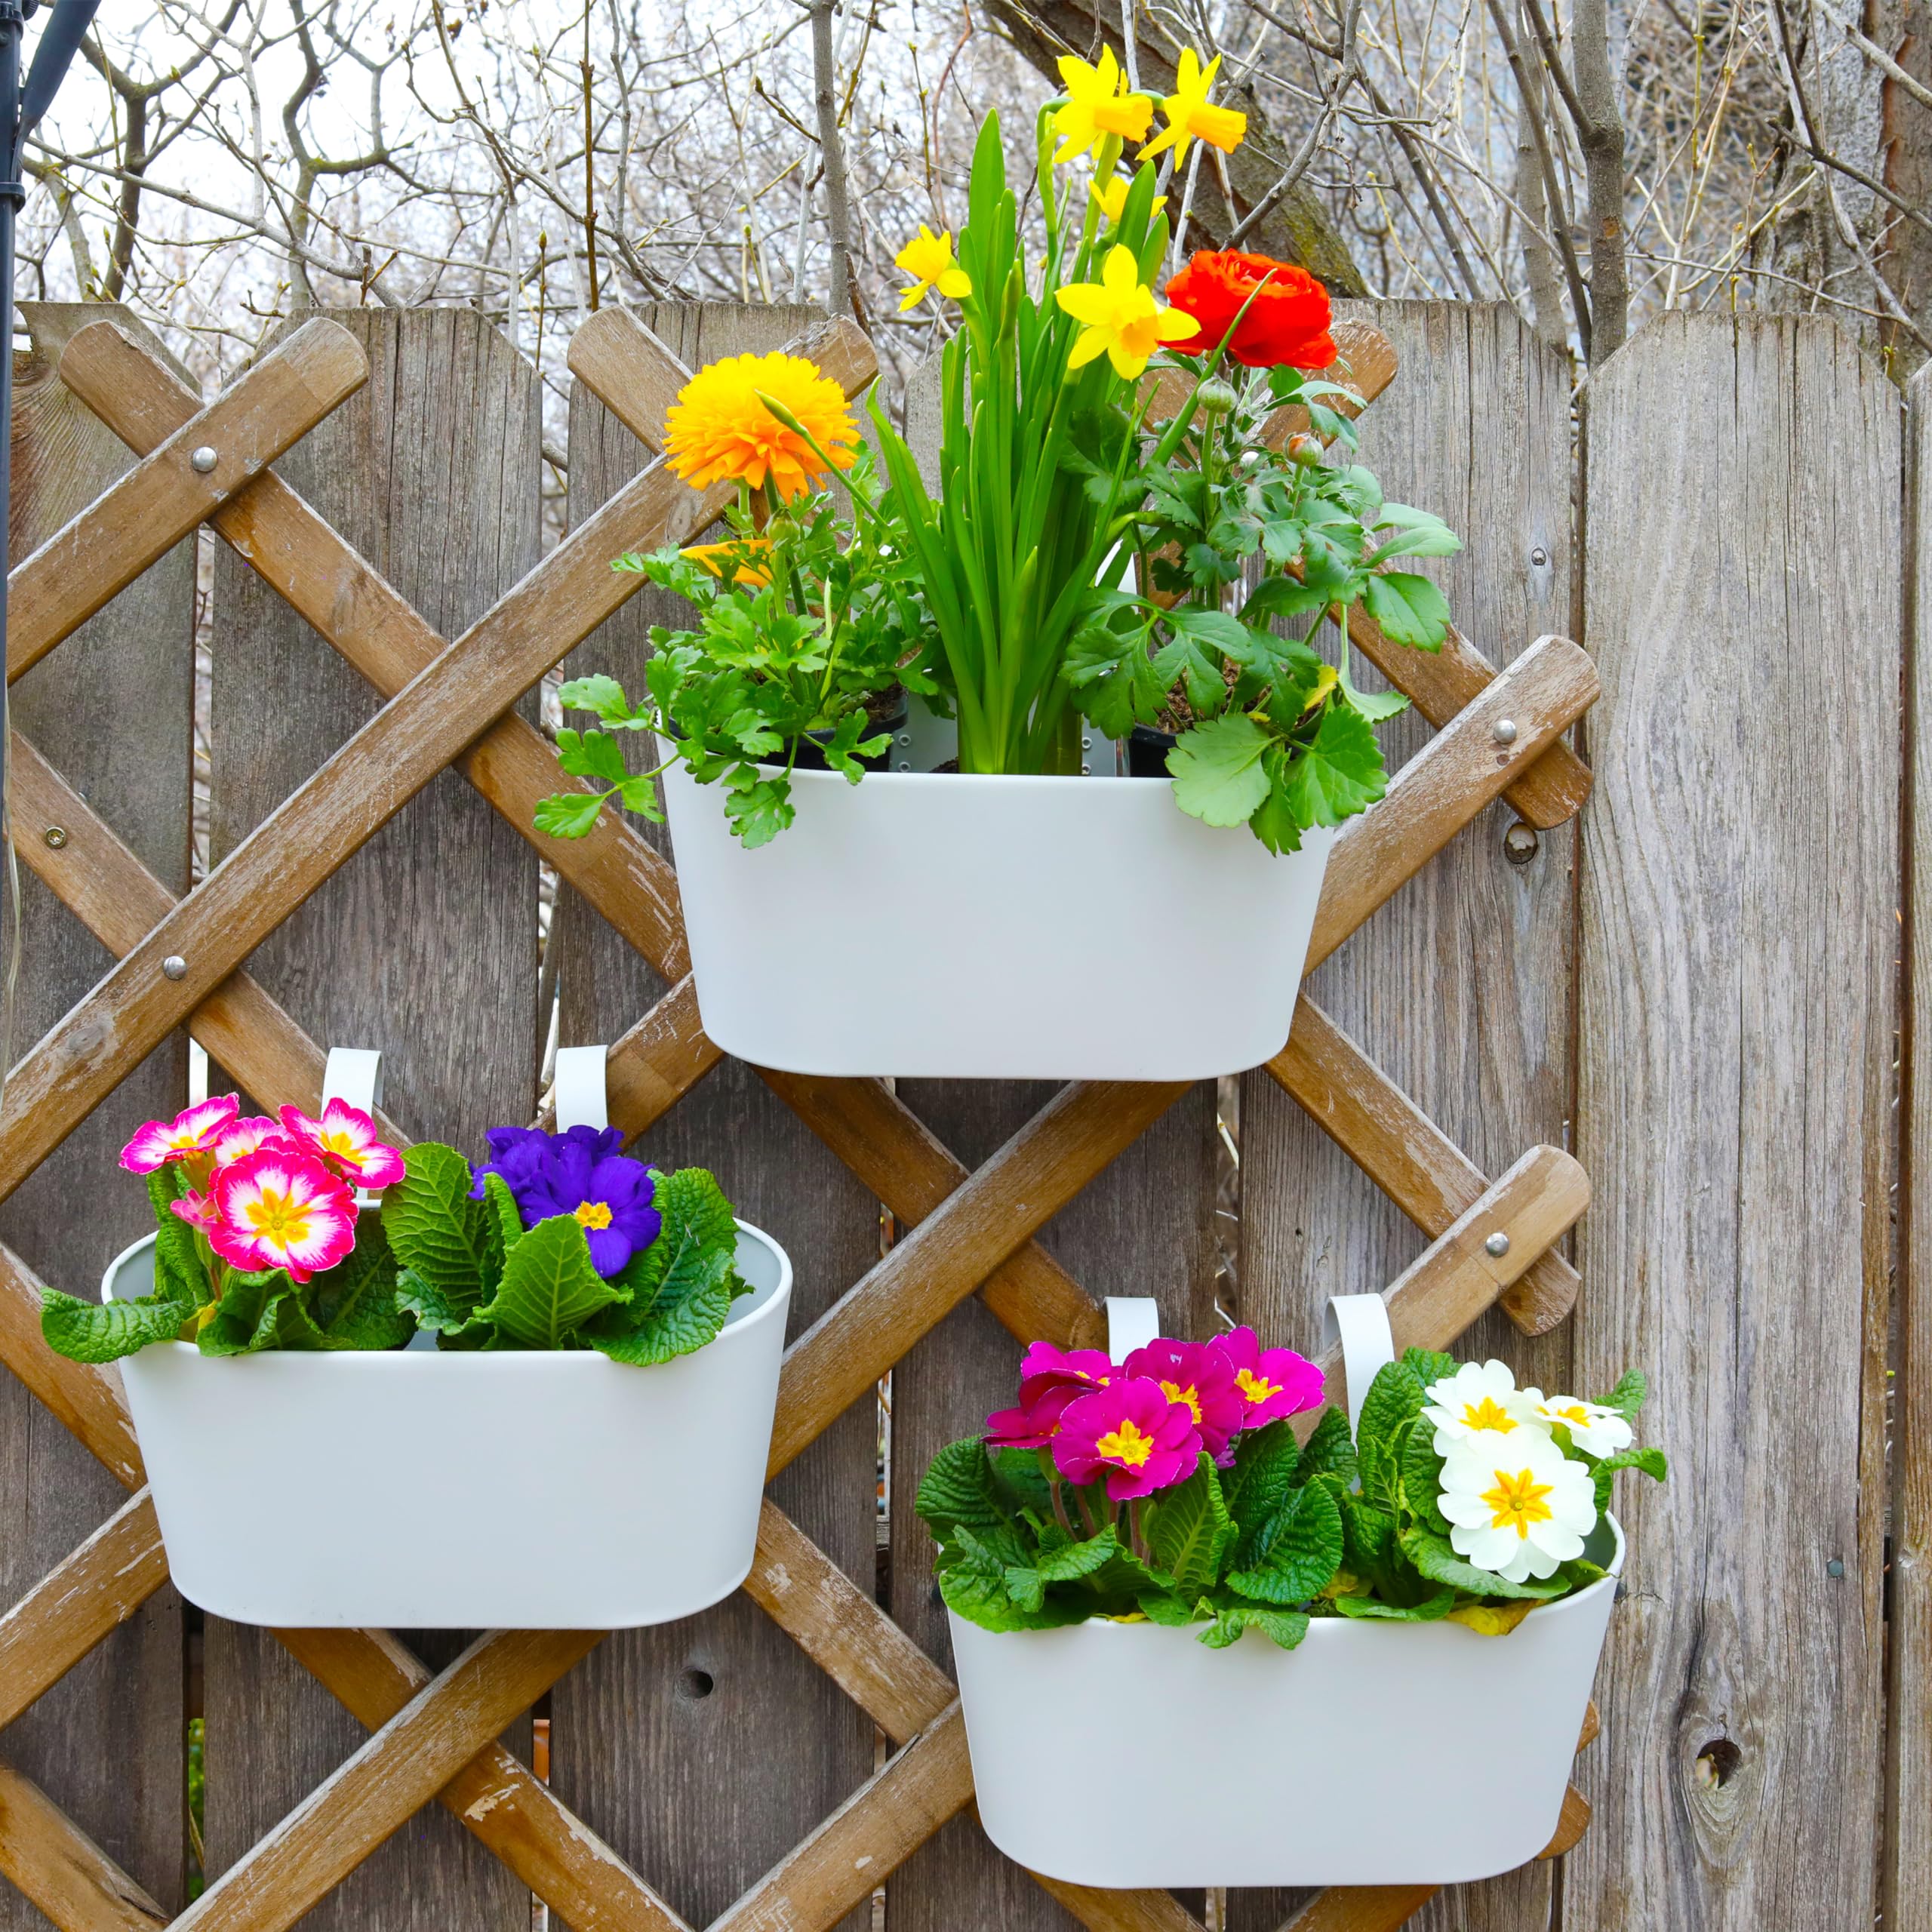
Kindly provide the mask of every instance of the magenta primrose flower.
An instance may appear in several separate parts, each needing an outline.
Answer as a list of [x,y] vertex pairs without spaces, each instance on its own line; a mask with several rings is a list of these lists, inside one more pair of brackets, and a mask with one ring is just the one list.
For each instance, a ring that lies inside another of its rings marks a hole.
[[216,1217],[207,1234],[214,1251],[232,1265],[251,1272],[280,1266],[299,1284],[340,1262],[352,1249],[357,1211],[353,1195],[339,1178],[314,1155],[263,1147],[216,1171],[211,1184]]
[[1127,1376],[1145,1377],[1157,1384],[1168,1399],[1187,1411],[1202,1445],[1223,1467],[1232,1462],[1231,1438],[1247,1424],[1244,1402],[1235,1384],[1235,1369],[1217,1340],[1204,1343],[1159,1338],[1128,1355],[1123,1367]]
[[220,1138],[235,1121],[238,1113],[238,1097],[231,1094],[207,1100],[180,1112],[171,1122],[149,1121],[143,1125],[122,1149],[118,1164],[128,1172],[145,1175],[168,1164],[212,1154]]
[[987,1418],[987,1444],[992,1447],[1039,1447],[1051,1441],[1067,1404],[1084,1394],[1108,1386],[1123,1373],[1103,1351],[1092,1349],[1064,1351],[1050,1343],[1038,1341],[1030,1346],[1022,1364],[1019,1403],[1016,1407],[995,1412]]
[[379,1140],[371,1115],[336,1097],[326,1102],[320,1120],[312,1118],[291,1104],[279,1109],[282,1130],[289,1137],[355,1185],[376,1191],[402,1180],[406,1171],[401,1153]]
[[1125,1377],[1076,1398],[1063,1410],[1051,1447],[1056,1466],[1067,1480],[1083,1486],[1106,1477],[1108,1497],[1116,1502],[1141,1498],[1186,1479],[1197,1467],[1202,1441],[1186,1405],[1171,1401],[1157,1382],[1143,1377]]
[[1263,1349],[1252,1327],[1241,1326],[1218,1339],[1215,1345],[1224,1352],[1233,1370],[1235,1386],[1245,1407],[1241,1428],[1250,1429],[1320,1406],[1324,1395],[1324,1377],[1318,1365],[1291,1349]]
[[229,1164],[266,1146],[288,1153],[306,1151],[283,1128],[278,1121],[265,1116],[245,1117],[232,1121],[211,1150],[213,1164],[217,1168]]

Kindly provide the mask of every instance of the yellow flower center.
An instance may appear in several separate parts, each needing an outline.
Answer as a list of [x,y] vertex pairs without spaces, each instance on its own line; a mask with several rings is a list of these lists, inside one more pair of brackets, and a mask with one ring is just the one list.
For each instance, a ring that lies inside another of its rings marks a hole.
[[1486,1395],[1480,1404],[1466,1404],[1462,1417],[1464,1425],[1472,1430],[1488,1431],[1506,1434],[1512,1432],[1518,1426],[1516,1420],[1492,1398]]
[[1246,1399],[1251,1403],[1260,1404],[1281,1392],[1284,1385],[1276,1385],[1244,1367],[1237,1371],[1236,1383]]
[[574,1211],[574,1217],[587,1229],[603,1229],[611,1225],[612,1213],[608,1204],[601,1201],[585,1200]]
[[1526,1468],[1514,1477],[1502,1469],[1496,1471],[1496,1487],[1482,1494],[1479,1500],[1492,1511],[1492,1528],[1514,1528],[1520,1540],[1526,1540],[1531,1524],[1551,1520],[1554,1514],[1544,1500],[1551,1494],[1554,1485],[1536,1482],[1534,1471]]
[[287,1250],[306,1239],[310,1232],[306,1203],[298,1202],[292,1197],[266,1189],[244,1208],[244,1215],[259,1238],[264,1242]]
[[197,1150],[199,1147],[202,1136],[199,1130],[177,1129],[171,1133],[165,1144],[171,1149]]
[[1123,1420],[1115,1429],[1096,1438],[1096,1451],[1102,1458],[1134,1470],[1146,1464],[1154,1446],[1153,1437],[1142,1432],[1131,1420]]
[[321,1145],[328,1153],[342,1158],[353,1158],[357,1152],[353,1139],[348,1131],[340,1130],[325,1131],[318,1137]]
[[1171,1402],[1184,1404],[1189,1410],[1195,1423],[1198,1426],[1202,1418],[1202,1412],[1196,1388],[1192,1384],[1183,1387],[1163,1380],[1159,1385]]
[[1572,1424],[1586,1424],[1589,1420],[1588,1412],[1583,1404],[1578,1403],[1566,1407],[1554,1409],[1549,1412],[1558,1419]]

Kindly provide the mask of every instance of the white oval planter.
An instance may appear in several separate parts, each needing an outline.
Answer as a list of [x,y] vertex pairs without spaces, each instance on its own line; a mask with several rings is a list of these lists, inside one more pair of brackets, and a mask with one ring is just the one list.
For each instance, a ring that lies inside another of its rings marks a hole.
[[[1459,1625],[1316,1620],[1298,1650],[1286,1654],[1257,1631],[1219,1652],[1201,1644],[1197,1629],[1097,1621],[1052,1631],[994,1635],[952,1614],[952,1640],[980,1818],[995,1845],[1026,1867],[1066,1882],[1104,1887],[1450,1884],[1495,1875],[1534,1860],[1555,1834],[1617,1586],[1614,1576],[1532,1614],[1506,1637],[1485,1637]],[[1614,1524],[1614,1571],[1621,1567],[1623,1540]]]
[[700,1014],[708,1035],[724,1051],[755,1064],[811,1075],[1190,1081],[1245,1069],[1271,1058],[1286,1042],[1334,831],[1313,830],[1296,854],[1272,856],[1244,829],[1211,828],[1177,809],[1170,783],[1150,780],[873,773],[855,786],[832,773],[794,774],[795,823],[764,847],[746,851],[727,824],[721,786],[698,785],[675,763],[665,772],[666,798]]
[[[595,1352],[280,1353],[214,1358],[181,1342],[153,1346],[124,1361],[122,1371],[175,1585],[190,1601],[236,1622],[293,1626],[610,1628],[666,1623],[727,1597],[749,1572],[762,1497],[792,1279],[789,1258],[768,1235],[740,1223],[737,1266],[752,1286],[718,1337],[703,1349],[658,1367],[621,1365]],[[152,1235],[109,1265],[103,1297],[138,1297],[152,1287]]]

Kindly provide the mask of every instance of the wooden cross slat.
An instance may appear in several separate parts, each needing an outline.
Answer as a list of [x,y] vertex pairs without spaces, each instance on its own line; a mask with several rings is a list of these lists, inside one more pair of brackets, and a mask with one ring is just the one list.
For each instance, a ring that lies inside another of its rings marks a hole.
[[[943,1767],[951,1761],[940,1747],[957,1722],[945,1710],[934,1710],[934,1700],[943,1693],[949,1697],[952,1686],[871,1601],[838,1573],[786,1520],[768,1504],[761,1524],[759,1564],[747,1588],[894,1737],[912,1740],[900,1755],[726,1915],[733,1925],[776,1923],[760,1915],[783,1907],[786,1924],[827,1924],[863,1892],[846,1897],[853,1881],[832,1872],[826,1848],[871,1844],[869,1832],[880,1835],[878,1850],[863,1854],[875,1866],[896,1863],[924,1833],[917,1832],[916,1821],[924,1816],[937,1823],[939,1809],[949,1801],[949,1787],[937,1773],[919,1766]],[[416,1790],[421,1781],[445,1767],[435,1752],[454,1752],[466,1735],[463,1712],[457,1707],[466,1692],[473,1707],[476,1697],[506,1699],[524,1681],[531,1681],[555,1663],[560,1672],[568,1662],[556,1663],[564,1648],[596,1641],[591,1633],[549,1633],[555,1648],[542,1641],[547,1633],[523,1633],[528,1641],[503,1649],[504,1638],[485,1639],[454,1669],[469,1673],[461,1682],[445,1674],[445,1679],[429,1680],[428,1672],[386,1641],[363,1632],[285,1633],[284,1640],[327,1681],[346,1675],[344,1658],[365,1674],[372,1657],[403,1680],[395,1686],[401,1695],[388,1700],[383,1709],[365,1698],[345,1694],[344,1700],[365,1722],[397,1724],[397,1708],[409,1703],[410,1690],[418,1692],[405,1728],[379,1734],[337,1777],[246,1859],[235,1867],[182,1923],[266,1925],[289,1922],[285,1915],[291,1900],[306,1897],[309,1903],[336,1880],[323,1875],[345,1856],[340,1846],[317,1847],[306,1841],[316,1834],[315,1820],[339,1815],[356,1820],[352,1833],[367,1839],[349,1854],[344,1872],[408,1810],[392,1817],[395,1807],[406,1800],[412,1810],[433,1789]],[[888,1149],[911,1137],[919,1146],[914,1188],[928,1200],[925,1213],[937,1226],[926,1238],[935,1258],[968,1274],[984,1260],[987,1300],[1020,1334],[1091,1330],[1097,1312],[1086,1295],[1027,1238],[1039,1220],[1014,1215],[998,1195],[1002,1179],[1010,1185],[1016,1172],[1049,1177],[1057,1186],[1071,1181],[1067,1198],[1085,1183],[1076,1175],[1090,1161],[1086,1178],[1128,1143],[1137,1129],[1131,1129],[1110,1148],[1105,1137],[1084,1118],[1081,1089],[1044,1111],[995,1161],[1004,1163],[991,1175],[966,1176],[957,1162],[912,1119],[879,1082],[804,1081],[789,1076],[768,1076],[814,1124],[815,1114],[838,1133],[832,1144],[858,1171],[884,1158],[891,1165]],[[678,930],[674,882],[667,868],[644,842],[621,828],[607,838],[602,877],[595,876],[597,868],[582,867],[592,881],[588,895],[678,984],[612,1054],[613,1094],[639,1115],[654,1116],[703,1075],[718,1056],[698,1028],[689,980],[681,977],[681,933]],[[1526,1158],[1441,1237],[1392,1292],[1398,1334],[1413,1324],[1408,1309],[1423,1326],[1452,1318],[1461,1302],[1472,1295],[1491,1300],[1515,1281],[1484,1272],[1478,1229],[1497,1226],[1499,1216],[1507,1216],[1515,1226],[1512,1245],[1527,1263],[1561,1230],[1543,1233],[1534,1208],[1542,1203],[1544,1221],[1549,1219],[1549,1202],[1564,1192],[1549,1186],[1553,1172],[1559,1180],[1565,1178],[1561,1168],[1552,1170],[1549,1163],[1569,1161],[1554,1150],[1539,1150]],[[555,640],[533,633],[542,630],[532,617],[542,600],[526,595],[544,574],[542,565],[455,645],[448,648],[359,558],[363,592],[360,632],[352,599],[346,617],[340,601],[326,616],[343,635],[414,636],[418,658],[431,663],[430,681],[495,618],[499,626],[498,644],[515,653],[519,669],[535,663]],[[343,555],[325,558],[328,568],[322,577],[303,582],[303,561],[312,562],[318,531],[339,552],[352,553],[278,478],[266,475],[238,492],[220,493],[213,521],[278,589],[272,558],[260,546],[265,526],[286,539],[293,532],[303,555],[291,565],[286,543],[279,554],[288,595],[299,610],[314,603],[321,583],[340,585]],[[1451,761],[1440,758],[1433,782],[1426,766],[1399,810],[1395,795],[1374,817],[1378,835],[1394,842],[1377,856],[1378,866],[1392,863],[1400,876],[1407,876],[1467,820],[1453,811],[1432,823],[1432,792],[1447,792],[1454,781]],[[540,739],[525,727],[520,733],[506,729],[509,720],[492,729],[484,743],[500,737],[506,750],[495,768],[472,755],[469,775],[507,817],[527,808],[543,792],[558,789],[553,766]],[[126,1435],[116,1388],[111,1395],[79,1393],[75,1377],[29,1367],[26,1377],[66,1420],[100,1438],[103,1450],[118,1474],[131,1469],[137,1477],[138,1457],[122,1439]],[[644,487],[657,478],[655,500],[661,506],[663,472],[647,471],[571,539],[567,550],[574,548],[575,572],[561,577],[564,603],[576,599],[571,620],[580,620],[586,598],[594,601],[597,587],[590,582],[587,562],[595,549],[599,568],[608,565],[608,554],[641,540],[634,533],[619,540],[611,515],[614,505],[652,499],[654,493]],[[1176,1927],[1195,1922],[1165,1894],[1084,1894],[1081,1889],[1051,1884],[1050,1888],[1088,1923],[1118,1932],[1130,1927]],[[786,1439],[791,1454],[838,1412],[837,1383],[811,1373],[815,1364],[809,1355],[794,1367],[788,1363],[787,1412],[798,1411]],[[30,1278],[11,1257],[0,1268],[0,1352],[16,1361],[35,1327]],[[1506,790],[1519,808],[1518,794],[1527,780],[1546,768],[1561,774],[1569,764],[1583,772],[1566,748],[1554,743],[1561,723],[1521,746],[1543,754],[1534,767],[1525,758],[1504,756],[1498,768],[1503,774],[1491,784],[1484,772],[1484,798]],[[266,1026],[280,1041],[287,1072],[298,1080],[307,1079],[318,1055],[312,1046],[270,1001],[248,1030]],[[574,1922],[587,1928],[602,1923],[672,1925],[679,1922],[646,1888],[645,1916],[601,1917],[602,1890],[592,1881],[576,1903]],[[1389,1097],[1374,1089],[1389,1084],[1355,1050],[1360,1066],[1349,1066],[1346,1054],[1329,1057],[1345,1069],[1337,1079],[1358,1111],[1365,1110],[1359,1085],[1365,1078],[1370,1095],[1385,1111],[1390,1106]],[[374,1788],[381,1780],[350,1775],[352,1767],[383,1764],[388,1754],[400,1750],[414,1769],[414,1783],[405,1780],[401,1796],[384,1796]],[[316,785],[369,737],[394,703],[295,795],[309,801],[305,808],[325,829],[332,829],[328,808],[312,802]],[[31,1138],[23,1143],[8,1136],[8,1123],[0,1123],[0,1175],[11,1186],[24,1170],[16,1163],[35,1159]],[[252,983],[227,978],[227,971],[249,949],[245,945],[228,960],[202,968],[214,1001],[232,994],[238,983],[245,989]],[[174,417],[158,425],[162,435],[184,441],[193,435],[193,416],[182,413],[182,398],[162,397]],[[8,1626],[24,1631],[37,1620],[45,1623],[48,1606],[58,1598],[36,1592],[20,1607],[23,1622]],[[1324,946],[1333,944],[1387,895],[1371,896],[1353,920],[1336,915],[1332,928],[1322,929]],[[128,954],[155,949],[165,936],[146,928],[128,933]],[[448,704],[447,691],[438,694],[441,705],[417,699],[422,718],[431,724],[445,721]],[[537,1786],[528,1773],[498,1746],[474,1758],[466,1777],[494,1752],[507,1759],[512,1774]],[[521,686],[505,697],[495,712],[472,707],[470,730],[514,703]],[[183,1013],[194,1007],[203,988],[198,982],[179,997]],[[1479,1190],[1481,1178],[1472,1169],[1451,1174],[1466,1197],[1472,1175]],[[641,918],[622,917],[625,906],[641,898],[651,909]],[[567,1916],[574,1909],[543,1885],[528,1881]],[[156,924],[190,924],[181,913],[164,908]],[[1017,1274],[1026,1277],[1018,1292],[998,1291],[1001,1279]],[[822,1323],[803,1342],[841,1338]],[[302,857],[302,826],[298,813],[296,832],[283,835]],[[1434,1212],[1440,1219],[1453,1187],[1441,1184]],[[107,1390],[110,1379],[97,1371],[83,1371],[97,1389]],[[855,1296],[870,1285],[875,1295],[879,1269],[872,1270],[854,1291]],[[121,1532],[137,1544],[138,1519],[131,1515]],[[1342,902],[1354,888],[1345,862],[1341,875]],[[855,1327],[872,1304],[869,1298],[854,1302]],[[485,694],[489,702],[508,687],[509,672]],[[228,873],[255,839],[235,854],[215,877]],[[553,1823],[569,1818],[543,1794]],[[1568,715],[1574,717],[1594,695],[1594,681]],[[256,835],[257,840],[282,821],[284,814],[278,812]],[[506,1859],[523,1875],[528,1862],[504,1850]],[[88,1544],[69,1561],[85,1569]],[[533,677],[570,648],[573,637],[545,662]],[[1376,867],[1364,867],[1361,889],[1366,890]],[[1478,681],[1494,677],[1479,658]],[[65,1090],[85,1084],[70,1072]],[[1413,1108],[1398,1090],[1389,1089],[1396,1103]],[[808,1903],[808,1917],[800,1919],[792,1908]],[[201,903],[207,894],[206,886],[183,906]],[[202,999],[195,1019],[201,1020],[211,1001]],[[417,789],[439,766],[432,766],[414,781]],[[918,1253],[918,1233],[902,1245]],[[331,635],[347,656],[352,654],[340,635]],[[99,1088],[103,1093],[119,1073],[110,1073]],[[281,914],[266,918],[263,931],[271,930]],[[972,1290],[968,1281],[946,1306]],[[1469,674],[1459,639],[1457,661]],[[1580,798],[1574,775],[1564,781]],[[580,543],[587,532],[595,535],[595,544]],[[1451,1340],[1453,1332],[1429,1337],[1432,1341]],[[529,755],[533,749],[542,755],[540,768]],[[801,1574],[808,1584],[798,1588],[792,1580]],[[56,1036],[75,1020],[75,1014],[56,1029]],[[58,785],[57,775],[42,771],[49,782]],[[236,1065],[235,1056],[224,1051],[225,1063]],[[97,337],[111,332],[97,329],[83,334]],[[150,881],[153,891],[167,897],[158,882]],[[1143,1103],[1157,1112],[1153,1096]],[[897,1189],[902,1197],[909,1191],[903,1183]],[[138,1576],[129,1587],[140,1591]],[[1582,1194],[1577,1194],[1576,1211],[1580,1211]],[[817,1567],[801,1560],[817,1557]],[[123,915],[123,923],[131,927],[135,922]],[[1472,732],[1465,731],[1465,741],[1472,741]],[[1324,897],[1324,916],[1328,916],[1328,901]],[[561,1888],[551,1874],[552,1889]],[[636,1886],[635,1875],[623,1875]]]

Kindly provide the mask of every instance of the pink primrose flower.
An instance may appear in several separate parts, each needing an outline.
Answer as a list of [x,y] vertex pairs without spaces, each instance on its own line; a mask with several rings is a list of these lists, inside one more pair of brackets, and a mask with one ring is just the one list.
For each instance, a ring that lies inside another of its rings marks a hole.
[[281,1106],[280,1115],[283,1131],[336,1171],[365,1189],[380,1189],[402,1180],[406,1169],[400,1152],[379,1140],[371,1115],[337,1097],[327,1101],[319,1121],[309,1117],[292,1105]]
[[287,1152],[309,1152],[285,1131],[275,1120],[262,1115],[234,1119],[215,1143],[211,1156],[215,1168],[227,1165],[266,1146]]
[[1170,1400],[1186,1410],[1204,1447],[1223,1466],[1231,1460],[1230,1439],[1244,1424],[1245,1403],[1236,1386],[1235,1366],[1217,1343],[1198,1343],[1159,1338],[1132,1353],[1124,1364],[1125,1374],[1155,1381]]
[[1219,1338],[1213,1346],[1223,1352],[1232,1370],[1235,1387],[1245,1407],[1240,1428],[1247,1429],[1320,1406],[1324,1395],[1324,1377],[1318,1365],[1291,1349],[1263,1349],[1252,1327],[1242,1326]]
[[217,1171],[211,1183],[216,1218],[208,1232],[211,1247],[224,1260],[249,1272],[280,1266],[298,1284],[340,1263],[352,1249],[357,1211],[352,1195],[340,1180],[314,1156],[263,1147]]
[[147,1121],[125,1146],[118,1159],[123,1169],[143,1176],[167,1165],[211,1154],[221,1136],[239,1113],[238,1097],[231,1094],[207,1100],[180,1112],[171,1122]]
[[1188,1478],[1197,1467],[1202,1441],[1186,1405],[1171,1401],[1158,1383],[1146,1378],[1124,1378],[1075,1399],[1063,1411],[1051,1448],[1057,1467],[1068,1480],[1084,1486],[1106,1476],[1109,1497],[1116,1502],[1143,1497]]

